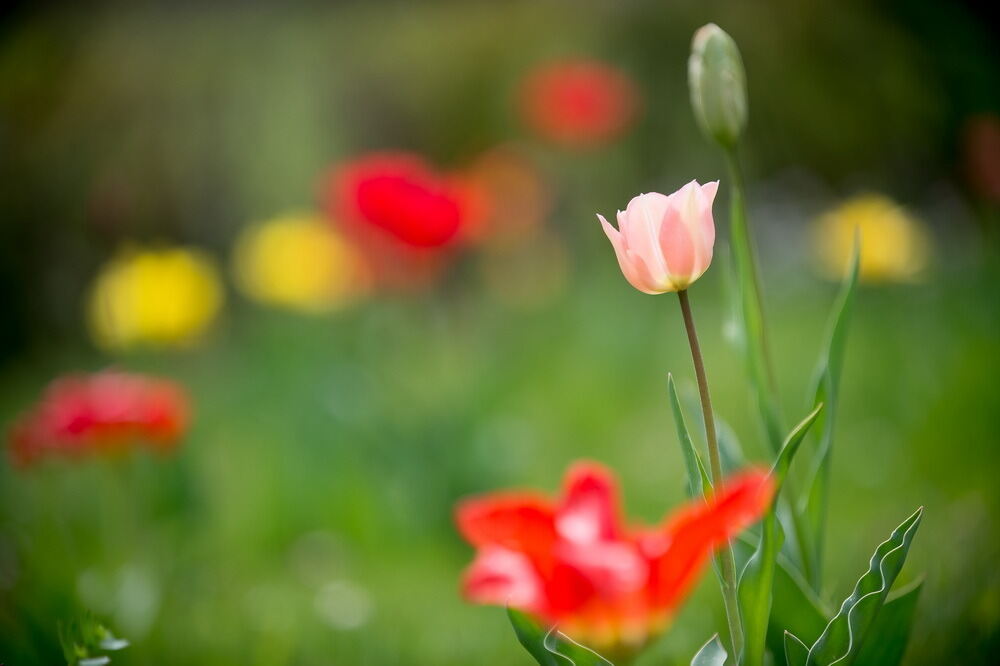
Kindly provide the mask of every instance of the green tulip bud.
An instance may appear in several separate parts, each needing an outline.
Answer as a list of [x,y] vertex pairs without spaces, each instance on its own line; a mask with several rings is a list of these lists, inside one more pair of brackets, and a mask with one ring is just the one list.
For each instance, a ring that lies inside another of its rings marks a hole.
[[747,100],[745,70],[739,50],[733,39],[717,25],[710,23],[697,30],[693,38],[692,49],[688,64],[690,96],[695,117],[703,132],[726,149],[734,147],[746,125],[747,115]]

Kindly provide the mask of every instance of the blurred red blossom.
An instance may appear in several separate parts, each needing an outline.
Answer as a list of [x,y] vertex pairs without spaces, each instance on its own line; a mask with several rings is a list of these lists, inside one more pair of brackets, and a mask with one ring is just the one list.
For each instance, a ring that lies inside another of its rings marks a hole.
[[635,84],[625,73],[604,63],[585,60],[573,60],[552,63],[541,66],[529,74],[520,88],[519,102],[521,114],[528,126],[545,138],[564,145],[581,147],[601,144],[617,138],[635,118],[639,105],[639,96]]
[[377,278],[385,282],[406,284],[436,272],[444,252],[461,244],[481,222],[489,205],[487,194],[472,182],[460,177],[439,172],[418,155],[402,152],[369,153],[338,166],[329,178],[325,194],[327,214],[353,237],[371,261]]
[[682,505],[655,528],[626,526],[621,516],[617,488],[611,472],[596,463],[578,462],[567,471],[562,495],[557,501],[531,491],[496,493],[460,502],[455,518],[462,536],[478,549],[475,559],[464,575],[463,590],[466,598],[477,603],[507,605],[532,614],[564,632],[595,647],[617,650],[635,649],[666,628],[715,550],[763,515],[772,497],[773,485],[766,471],[748,470],[724,483],[711,498]]
[[116,371],[104,371],[88,375],[72,375],[56,379],[48,386],[39,402],[15,422],[9,432],[9,450],[14,461],[20,464],[29,464],[49,454],[77,456],[122,449],[139,441],[157,450],[171,450],[187,429],[189,418],[189,402],[185,391],[178,384],[165,379]]

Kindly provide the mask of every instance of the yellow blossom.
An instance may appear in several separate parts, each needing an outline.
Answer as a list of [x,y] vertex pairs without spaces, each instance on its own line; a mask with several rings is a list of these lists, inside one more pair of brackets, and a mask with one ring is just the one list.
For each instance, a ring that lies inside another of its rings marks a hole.
[[289,214],[244,230],[235,247],[233,263],[237,283],[248,296],[264,303],[310,312],[318,312],[342,306],[357,295],[364,282],[361,259],[352,246],[329,226],[320,216],[309,214]]
[[159,249],[130,249],[122,252],[103,267],[92,285],[89,302],[89,319],[93,337],[102,347],[119,349],[139,346],[167,346],[191,344],[199,338],[217,315],[225,296],[214,263],[203,253],[194,249],[176,247]]
[[815,239],[818,252],[824,271],[832,277],[839,278],[846,270],[853,249],[855,234],[860,235],[861,249],[859,269],[859,279],[870,283],[911,282],[918,280],[930,258],[930,242],[928,233],[920,221],[912,217],[897,203],[882,195],[867,194],[852,198],[820,217],[817,221]]

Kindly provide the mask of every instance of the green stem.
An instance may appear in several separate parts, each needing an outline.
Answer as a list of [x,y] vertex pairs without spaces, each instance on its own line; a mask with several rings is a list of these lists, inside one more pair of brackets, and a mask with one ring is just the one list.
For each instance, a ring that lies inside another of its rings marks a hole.
[[[718,487],[722,480],[722,472],[715,423],[706,373],[687,292],[681,289],[678,295],[696,374],[701,401],[713,484]],[[743,638],[737,596],[735,561],[731,545],[728,544],[718,552],[721,572],[721,586],[734,654],[734,658],[739,658],[743,649]]]

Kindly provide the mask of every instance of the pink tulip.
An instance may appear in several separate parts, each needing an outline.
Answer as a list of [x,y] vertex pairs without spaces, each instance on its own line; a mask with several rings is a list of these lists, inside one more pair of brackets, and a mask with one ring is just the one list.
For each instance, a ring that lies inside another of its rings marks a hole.
[[617,212],[618,230],[609,224],[603,216],[598,215],[604,230],[613,246],[622,272],[630,284],[644,293],[657,294],[685,290],[706,271],[712,260],[715,235],[712,206],[718,187],[718,181],[702,184],[692,181],[669,196],[657,193],[642,194],[633,198],[625,211]]

